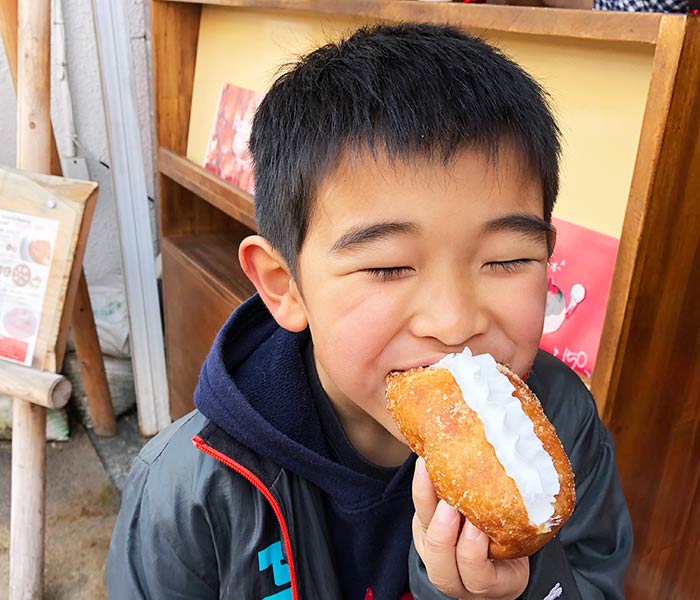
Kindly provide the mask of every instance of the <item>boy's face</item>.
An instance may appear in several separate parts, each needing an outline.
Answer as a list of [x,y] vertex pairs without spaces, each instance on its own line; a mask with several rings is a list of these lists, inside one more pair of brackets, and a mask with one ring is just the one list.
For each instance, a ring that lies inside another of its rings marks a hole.
[[460,352],[467,345],[475,355],[487,352],[522,376],[531,368],[542,332],[547,286],[547,242],[540,182],[528,172],[510,149],[503,146],[496,161],[489,163],[482,152],[463,150],[449,165],[423,159],[391,165],[384,157],[347,160],[320,190],[305,241],[298,257],[298,281],[314,344],[315,358],[322,384],[333,402],[351,440],[364,429],[384,430],[399,440],[403,439],[385,407],[384,380],[388,372],[432,364],[447,353]]

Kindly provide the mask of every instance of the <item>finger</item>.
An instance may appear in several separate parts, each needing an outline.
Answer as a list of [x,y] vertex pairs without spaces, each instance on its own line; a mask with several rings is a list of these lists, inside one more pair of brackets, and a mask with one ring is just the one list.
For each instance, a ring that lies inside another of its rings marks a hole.
[[517,597],[521,595],[527,585],[529,577],[529,562],[527,558],[510,560],[492,560],[488,558],[489,538],[466,519],[457,543],[457,563],[461,579],[464,585],[472,594],[479,596],[487,594],[491,597]]
[[424,459],[420,456],[416,462],[413,480],[412,489],[413,499],[417,517],[424,532],[426,531],[432,519],[438,504],[438,498],[436,492],[427,472]]
[[496,583],[497,577],[495,562],[488,559],[489,538],[466,518],[456,545],[457,564],[460,575],[466,589],[473,594],[480,595],[486,592],[493,593],[493,587]]
[[423,561],[430,580],[436,588],[451,597],[459,597],[463,595],[464,587],[461,581],[457,563],[456,547],[461,523],[460,513],[443,500],[440,500],[422,540],[422,552],[419,553]]

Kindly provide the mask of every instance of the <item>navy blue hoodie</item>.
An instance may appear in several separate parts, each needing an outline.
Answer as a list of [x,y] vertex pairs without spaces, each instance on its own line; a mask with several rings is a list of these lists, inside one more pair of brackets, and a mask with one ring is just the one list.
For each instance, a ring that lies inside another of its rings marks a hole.
[[240,307],[221,330],[203,367],[200,383],[195,395],[195,404],[202,413],[230,435],[256,452],[312,482],[325,492],[329,527],[336,551],[335,562],[345,598],[363,600],[369,587],[375,598],[397,599],[408,590],[408,554],[411,538],[411,521],[413,513],[411,486],[414,457],[398,468],[391,479],[374,477],[340,463],[334,458],[337,454],[328,442],[319,408],[317,377],[305,358],[310,340],[308,331],[296,334],[280,328],[263,306],[259,296],[254,296]]

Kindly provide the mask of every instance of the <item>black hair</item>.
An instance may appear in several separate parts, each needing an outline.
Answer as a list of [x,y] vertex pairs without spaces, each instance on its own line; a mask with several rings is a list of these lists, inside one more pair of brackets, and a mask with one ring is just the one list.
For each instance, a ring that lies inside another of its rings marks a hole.
[[276,80],[257,109],[251,132],[250,147],[254,162],[256,221],[259,233],[277,249],[295,275],[297,255],[304,241],[319,185],[334,172],[346,151],[384,152],[392,162],[423,155],[447,161],[463,148],[483,148],[493,158],[502,142],[510,142],[542,184],[545,220],[550,221],[559,186],[559,131],[549,107],[546,93],[523,69],[488,44],[450,25],[404,23],[363,27],[342,41],[326,44],[301,58]]

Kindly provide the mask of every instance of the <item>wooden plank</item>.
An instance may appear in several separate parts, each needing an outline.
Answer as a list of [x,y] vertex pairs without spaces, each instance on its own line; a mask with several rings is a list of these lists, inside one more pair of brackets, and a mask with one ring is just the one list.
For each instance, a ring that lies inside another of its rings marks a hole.
[[[516,6],[498,6],[482,4],[444,3],[419,2],[411,0],[386,1],[382,0],[338,0],[331,2],[327,0],[206,0],[194,2],[190,0],[167,0],[171,3],[197,4],[298,11],[342,15],[348,15],[395,21],[423,21],[443,23],[447,22],[481,32],[500,32],[622,42],[655,44],[662,15],[654,13],[633,13]],[[154,0],[154,4],[164,4],[166,0]]]
[[193,394],[198,380],[200,368],[219,329],[234,308],[255,291],[253,286],[241,270],[237,260],[237,249],[241,239],[252,232],[240,225],[236,233],[225,235],[203,235],[164,239],[162,243],[164,282],[166,296],[170,299],[165,305],[166,333],[168,348],[168,374],[171,393],[171,417],[176,419],[193,409]]
[[252,195],[223,179],[184,157],[169,150],[161,147],[158,156],[159,171],[237,221],[242,223],[252,230],[256,229],[253,199]]
[[[54,367],[50,370],[60,370],[66,350],[68,334],[70,327],[76,329],[80,327],[84,328],[82,335],[78,337],[80,341],[76,341],[76,353],[84,357],[89,356],[92,361],[103,361],[101,351],[97,354],[93,353],[96,343],[99,350],[99,343],[93,314],[86,315],[77,321],[75,320],[75,303],[83,305],[90,302],[87,287],[80,286],[80,279],[86,278],[82,267],[88,240],[90,227],[96,206],[98,191],[96,184],[94,190],[85,202],[82,216],[76,238],[75,249],[64,302],[64,309],[56,332],[55,357],[52,366],[45,362],[45,368]],[[82,345],[82,341],[89,338],[92,340],[92,348],[87,348]],[[109,410],[113,410],[110,399],[96,398],[95,402],[102,402],[108,400]],[[106,385],[106,376],[103,382],[96,382],[96,385]],[[91,375],[83,373],[83,378]],[[88,402],[94,401],[88,397]]]
[[94,433],[100,436],[110,437],[117,434],[117,425],[108,384],[101,350],[94,326],[93,314],[86,279],[81,269],[78,278],[79,289],[73,305],[72,315],[73,333],[88,406],[88,410]]
[[[197,5],[176,5],[159,2],[151,2],[154,90],[156,111],[156,133],[159,146],[163,146],[179,154],[185,155],[190,112],[201,7]],[[160,173],[158,177],[159,203],[159,221],[161,236],[195,232],[195,223],[199,222],[202,208],[194,195]]]
[[675,28],[664,30],[658,48],[660,62],[665,56],[666,68],[677,71],[668,95],[670,100],[656,158],[647,160],[653,174],[648,181],[647,207],[639,225],[637,257],[631,268],[630,294],[621,325],[622,332],[612,373],[604,415],[616,442],[618,467],[635,528],[635,550],[628,578],[628,596],[634,600],[662,598],[695,598],[700,587],[700,572],[697,568],[697,538],[688,534],[700,531],[697,503],[700,486],[700,328],[700,212],[697,198],[700,184],[700,94],[700,19],[688,18],[676,68],[678,41]]
[[614,398],[619,374],[615,369],[619,364],[626,343],[629,327],[623,327],[625,316],[631,305],[631,298],[637,294],[633,288],[632,273],[637,259],[638,247],[645,221],[662,142],[670,108],[673,85],[677,72],[686,21],[667,17],[661,23],[660,42],[655,51],[648,96],[633,175],[611,287],[601,339],[592,380],[591,389],[598,406],[599,413],[606,419],[608,398]]
[[135,102],[135,85],[133,80],[128,21],[124,4],[107,0],[95,0],[94,11],[111,160],[111,170],[116,201],[126,294],[129,308],[130,342],[138,408],[138,420],[142,435],[153,435],[170,424],[166,369],[157,281],[155,269],[154,242],[150,226],[150,218],[137,110]]
[[[164,3],[154,0],[151,5],[156,121],[156,130],[159,147],[163,147],[179,155],[185,155],[193,89],[194,73],[201,7],[197,5]],[[202,201],[193,193],[170,178],[159,172],[158,179],[159,201],[159,223],[161,236],[190,234],[196,232],[222,232],[229,228],[229,219],[222,219],[222,213],[210,204]]]

